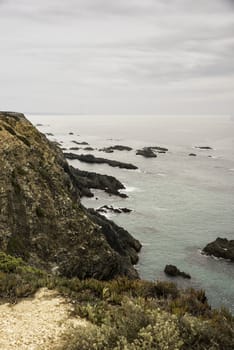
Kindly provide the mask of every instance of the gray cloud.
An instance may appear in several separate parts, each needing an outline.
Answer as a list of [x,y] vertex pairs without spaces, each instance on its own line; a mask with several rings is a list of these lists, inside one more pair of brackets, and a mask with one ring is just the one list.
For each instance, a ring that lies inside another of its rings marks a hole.
[[1,78],[0,93],[1,108],[37,112],[47,112],[116,113],[189,113],[188,106],[197,113],[233,113],[234,103],[234,23],[233,0],[164,0],[81,0],[42,0],[38,2],[34,0],[2,0],[0,4],[0,43],[1,47],[0,66],[0,74]]

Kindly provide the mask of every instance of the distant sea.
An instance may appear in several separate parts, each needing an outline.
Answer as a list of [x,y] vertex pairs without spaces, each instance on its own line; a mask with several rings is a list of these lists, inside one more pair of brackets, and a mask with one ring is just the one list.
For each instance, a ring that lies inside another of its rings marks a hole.
[[[204,288],[211,306],[216,307],[224,306],[234,313],[234,263],[201,255],[203,246],[219,237],[234,239],[234,118],[223,116],[136,116],[29,115],[29,119],[35,124],[43,124],[37,128],[44,133],[51,133],[55,136],[47,136],[52,140],[60,142],[64,148],[75,147],[73,140],[81,142],[86,140],[94,149],[117,144],[131,146],[134,150],[147,146],[163,146],[169,149],[168,154],[159,154],[157,158],[147,159],[136,155],[134,151],[117,151],[113,153],[76,151],[80,153],[91,153],[97,156],[133,163],[138,166],[139,170],[125,170],[103,165],[81,163],[77,160],[69,161],[72,165],[81,169],[112,175],[125,184],[129,199],[123,199],[105,194],[101,191],[96,191],[93,199],[83,198],[83,205],[95,208],[107,204],[134,209],[131,214],[120,214],[110,215],[111,219],[128,230],[131,234],[142,242],[143,246],[137,268],[142,278],[152,280],[172,280],[182,287]],[[179,278],[171,279],[166,276],[163,271],[166,264],[175,264],[180,270],[190,273],[193,278],[189,281]],[[210,146],[213,150],[198,150],[194,146]],[[188,153],[196,153],[197,157],[189,157]]]

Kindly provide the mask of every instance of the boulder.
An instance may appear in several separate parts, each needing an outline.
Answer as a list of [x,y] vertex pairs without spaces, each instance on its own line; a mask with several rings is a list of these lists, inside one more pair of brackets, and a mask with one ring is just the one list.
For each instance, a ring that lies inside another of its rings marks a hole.
[[214,256],[220,258],[226,259],[231,261],[234,262],[234,240],[229,240],[225,238],[220,238],[219,236],[216,240],[208,244],[207,245],[203,250],[203,251],[205,254]]
[[176,266],[172,265],[166,265],[164,271],[166,274],[172,277],[177,277],[179,276],[184,278],[191,279],[191,276],[188,274],[184,272],[179,270]]

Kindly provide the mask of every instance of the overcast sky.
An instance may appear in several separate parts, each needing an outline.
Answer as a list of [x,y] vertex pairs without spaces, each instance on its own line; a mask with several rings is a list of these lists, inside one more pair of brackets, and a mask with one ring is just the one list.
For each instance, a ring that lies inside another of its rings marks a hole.
[[12,110],[35,113],[121,114],[234,114],[234,0],[43,0],[0,0],[0,110]]

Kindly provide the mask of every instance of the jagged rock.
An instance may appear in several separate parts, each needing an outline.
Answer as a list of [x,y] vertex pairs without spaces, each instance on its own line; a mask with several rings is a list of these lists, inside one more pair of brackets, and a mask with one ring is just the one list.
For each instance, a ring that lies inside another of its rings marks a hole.
[[166,265],[164,271],[167,275],[174,277],[175,277],[182,276],[180,277],[191,279],[191,276],[188,274],[179,270],[176,266],[172,265]]
[[113,167],[117,167],[121,168],[134,170],[138,168],[136,166],[129,163],[126,163],[108,159],[96,157],[90,154],[80,154],[80,155],[72,153],[64,153],[65,157],[68,159],[72,160],[76,159],[82,162],[84,162],[94,164],[107,164]]
[[152,147],[145,147],[142,149],[137,150],[136,155],[140,155],[145,157],[148,158],[156,158],[157,156],[151,148]]
[[98,189],[103,190],[108,193],[119,196],[123,198],[127,198],[126,194],[120,192],[118,191],[126,188],[119,180],[112,176],[100,174],[93,172],[82,171],[71,166],[69,168],[66,163],[67,168],[66,170],[70,175],[75,183],[80,192],[81,196],[93,197],[94,196],[90,189]]
[[216,240],[208,244],[203,250],[203,251],[205,254],[215,256],[215,257],[227,259],[232,261],[233,263],[234,261],[234,240],[229,240],[225,238],[220,238],[219,236]]
[[128,146],[118,145],[113,145],[115,146],[106,147],[98,150],[101,151],[108,153],[112,153],[116,150],[121,151],[131,151],[132,149],[132,148]]
[[115,208],[112,206],[105,205],[97,209],[96,210],[96,211],[101,213],[105,213],[109,212],[109,211],[117,214],[124,213],[128,213],[132,212],[132,210],[128,208]]
[[132,264],[136,264],[138,261],[138,253],[141,249],[141,245],[139,241],[133,238],[126,230],[121,227],[117,226],[113,221],[107,219],[102,215],[98,213],[93,209],[88,209],[91,219],[102,228],[102,231],[105,235],[106,239],[111,247],[121,255],[121,256],[126,257],[127,261],[129,258]]
[[79,188],[76,181],[69,171],[69,166],[63,155],[61,149],[51,142],[42,134],[21,114],[6,112],[0,112],[0,157],[1,161],[0,184],[0,250],[11,255],[22,258],[31,265],[50,271],[56,270],[59,274],[71,277],[87,278],[92,277],[100,279],[111,279],[120,275],[137,278],[137,273],[132,264],[136,259],[137,253],[132,242],[131,254],[135,259],[129,258],[131,241],[136,242],[129,234],[129,246],[124,247],[127,237],[119,235],[116,246],[121,245],[121,254],[115,246],[115,238],[109,229],[113,224],[106,221],[104,230],[80,203]]

